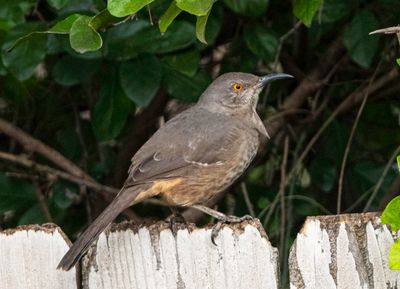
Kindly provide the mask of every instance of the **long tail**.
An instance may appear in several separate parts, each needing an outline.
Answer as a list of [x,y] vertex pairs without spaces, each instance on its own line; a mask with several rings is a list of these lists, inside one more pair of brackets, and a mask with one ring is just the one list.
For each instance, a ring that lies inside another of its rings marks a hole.
[[79,260],[89,247],[98,237],[113,220],[124,210],[131,205],[140,191],[139,189],[134,190],[129,189],[127,190],[122,190],[114,199],[108,206],[82,234],[69,250],[64,256],[58,265],[56,269],[62,269],[66,271],[70,270]]

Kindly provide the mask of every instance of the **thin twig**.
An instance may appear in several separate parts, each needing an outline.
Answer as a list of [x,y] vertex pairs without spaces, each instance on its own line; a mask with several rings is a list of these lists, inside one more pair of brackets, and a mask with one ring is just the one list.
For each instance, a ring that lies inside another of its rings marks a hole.
[[267,214],[264,220],[263,225],[265,228],[269,222],[270,219],[278,203],[280,198],[279,194],[277,194],[274,199],[270,205],[268,209]]
[[151,5],[147,5],[147,9],[149,16],[150,24],[153,26],[154,25],[151,11],[150,6]]
[[321,204],[313,199],[309,197],[302,195],[289,195],[291,196],[287,196],[287,200],[292,200],[290,199],[297,200],[302,200],[314,205],[318,208],[323,212],[328,215],[332,215],[332,212],[330,211]]
[[[54,181],[54,178],[60,178],[84,186],[102,194],[107,201],[111,201],[115,195],[120,191],[114,188],[99,184],[97,182],[82,178],[77,177],[62,171],[53,168],[48,166],[39,164],[30,160],[23,155],[15,155],[4,152],[0,152],[0,159],[6,160],[32,169],[44,174],[46,178],[52,182]],[[142,218],[137,215],[130,209],[126,209],[123,214],[136,222],[143,222]]]
[[290,136],[286,135],[284,140],[283,161],[282,159],[281,170],[281,177],[279,190],[280,202],[281,219],[280,222],[280,250],[282,250],[284,245],[285,231],[285,222],[286,218],[285,205],[285,197],[286,175],[286,169],[288,156],[289,144],[289,137]]
[[[321,204],[315,200],[309,197],[302,195],[289,195],[287,196],[286,197],[286,202],[293,200],[302,200],[314,205],[318,208],[323,212],[328,215],[332,215],[333,213]],[[266,211],[266,209],[270,208],[270,206],[268,206],[256,217],[258,218],[262,218]],[[265,222],[268,223],[268,222],[269,221]]]
[[48,166],[39,164],[30,160],[23,155],[15,155],[4,152],[0,152],[0,159],[12,162],[35,170],[41,173],[44,173],[49,180],[54,180],[54,177],[59,178],[70,181],[76,183],[80,185],[84,185],[98,192],[102,191],[107,193],[111,196],[115,195],[120,190],[106,186],[97,183],[86,179],[77,177],[59,170],[52,168]]
[[36,181],[40,179],[38,176],[34,176],[26,173],[14,172],[5,172],[4,175],[8,177],[18,178],[21,179],[25,179],[33,181]]
[[[272,68],[273,71],[277,70],[278,66],[279,60],[284,42],[301,26],[301,22],[297,21],[293,27],[283,35],[279,38],[279,44],[275,57]],[[265,107],[270,90],[271,85],[267,86],[267,87],[262,99],[261,103],[262,107]]]
[[[87,171],[87,161],[89,156],[88,152],[83,135],[81,126],[80,122],[80,118],[78,110],[74,102],[73,103],[73,107],[75,122],[75,130],[77,134],[79,142],[83,152],[83,159],[82,161],[84,170]],[[86,210],[86,214],[88,218],[88,221],[91,222],[92,220],[92,212],[89,198],[88,197],[87,191],[87,187],[81,184],[79,187],[80,195],[85,197],[84,198],[85,206]]]
[[279,59],[282,49],[284,42],[300,27],[302,23],[301,21],[297,21],[293,27],[283,35],[279,38],[279,44],[277,52],[275,58],[273,68],[274,66],[274,70],[278,68],[277,67]]
[[370,207],[372,202],[379,190],[386,176],[389,169],[395,160],[396,156],[400,153],[400,144],[395,150],[386,165],[374,189],[374,190],[371,195],[367,202],[366,206],[364,208],[363,212],[366,212],[369,208]]
[[8,136],[13,139],[22,144],[27,151],[37,152],[51,161],[56,165],[61,168],[68,172],[72,175],[83,178],[88,180],[95,181],[80,168],[73,163],[67,159],[61,154],[52,148],[48,146],[39,140],[33,137],[12,124],[1,118],[0,119],[0,131]]
[[266,122],[267,124],[274,121],[275,119],[284,117],[288,115],[295,114],[310,114],[310,111],[305,109],[287,109],[289,110],[285,110],[277,112],[273,114],[266,119]]
[[[339,104],[339,105],[329,116],[307,145],[300,156],[296,161],[288,175],[287,179],[288,183],[296,173],[304,159],[322,134],[325,130],[336,117],[338,114],[343,112],[360,100],[361,100],[361,97],[365,95],[365,88],[363,89],[357,89]],[[392,80],[398,76],[398,72],[396,67],[387,74],[374,82],[369,89],[370,93],[371,94],[378,90]],[[270,133],[271,135],[271,128]]]
[[361,204],[368,195],[370,195],[373,190],[374,186],[372,186],[364,192],[357,200],[341,213],[351,213],[357,206]]
[[249,212],[252,217],[254,217],[256,216],[253,205],[251,202],[245,182],[241,182],[241,184],[240,184],[244,199]]
[[357,113],[356,118],[352,126],[348,141],[346,145],[342,161],[339,178],[338,186],[337,205],[337,209],[335,213],[340,214],[341,210],[341,206],[343,190],[343,186],[344,174],[347,161],[350,150],[351,144],[360,118],[366,103],[367,102],[370,91],[371,85],[376,77],[377,72],[380,66],[381,62],[380,61],[370,79],[367,89],[366,87],[365,95],[362,101],[359,109]]
[[[321,58],[325,61],[320,61],[319,65],[315,67],[311,73],[304,78],[296,88],[285,100],[282,106],[283,110],[300,108],[309,95],[315,92],[327,83],[327,76],[332,74],[336,71],[338,60],[341,59],[345,51],[342,38],[340,34],[332,43]],[[284,120],[280,118],[268,124],[268,131],[272,139],[278,132],[279,132],[284,125]]]
[[47,203],[47,201],[38,184],[36,182],[35,184],[35,189],[34,189],[36,196],[38,200],[39,205],[42,211],[45,218],[46,222],[53,222],[53,219],[50,213]]
[[400,175],[398,175],[396,179],[393,182],[390,187],[385,194],[381,199],[380,203],[379,208],[380,211],[384,209],[389,202],[396,196],[399,195],[400,189]]

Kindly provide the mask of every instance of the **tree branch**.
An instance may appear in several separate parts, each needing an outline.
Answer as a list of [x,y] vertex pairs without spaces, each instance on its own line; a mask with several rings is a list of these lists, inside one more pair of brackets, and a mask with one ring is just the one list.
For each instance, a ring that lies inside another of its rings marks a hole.
[[363,111],[369,95],[371,86],[376,76],[379,66],[380,65],[378,65],[373,74],[366,88],[365,93],[363,98],[355,120],[351,129],[351,130],[348,141],[346,145],[342,161],[341,166],[338,184],[337,206],[337,210],[336,213],[339,214],[341,213],[341,208],[343,189],[344,174],[347,161],[350,150],[350,148],[355,132],[357,126],[359,122],[359,120]]
[[[340,35],[330,46],[322,57],[320,63],[308,76],[304,78],[293,92],[287,97],[282,106],[282,110],[289,110],[298,109],[304,102],[308,96],[316,91],[326,83],[326,78],[332,74],[332,69],[335,70],[337,66],[336,65],[343,54],[344,54],[345,50],[342,39]],[[268,124],[267,129],[269,134],[272,139],[284,124],[284,119],[280,118]]]
[[63,169],[76,177],[80,177],[89,180],[94,180],[88,175],[80,168],[61,154],[52,148],[10,123],[5,120],[0,118],[0,131],[16,141],[20,143],[24,146],[25,150],[35,152],[40,154],[45,157],[51,161],[57,166]]
[[78,177],[56,169],[50,167],[45,165],[39,164],[33,161],[29,160],[26,156],[22,155],[15,155],[8,153],[4,152],[0,152],[0,159],[1,159],[15,163],[34,170],[46,175],[49,180],[54,180],[54,178],[59,178],[76,183],[80,185],[83,185],[97,192],[107,192],[110,197],[118,193],[117,189],[102,185],[94,181]]

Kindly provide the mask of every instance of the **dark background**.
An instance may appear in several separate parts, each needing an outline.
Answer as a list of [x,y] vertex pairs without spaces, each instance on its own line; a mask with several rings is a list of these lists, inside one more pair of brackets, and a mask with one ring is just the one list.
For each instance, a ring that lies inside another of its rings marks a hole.
[[[99,184],[119,189],[125,179],[131,156],[161,124],[196,100],[215,76],[230,71],[242,71],[260,75],[281,70],[294,75],[296,80],[273,83],[260,97],[258,111],[266,126],[271,138],[246,174],[227,191],[216,207],[223,212],[236,215],[252,214],[261,220],[274,246],[280,247],[281,258],[286,261],[288,250],[306,216],[381,210],[400,190],[400,180],[394,159],[400,148],[400,96],[399,68],[396,60],[399,56],[399,43],[394,35],[368,35],[370,31],[398,24],[400,17],[400,1],[392,0],[366,1],[328,0],[323,1],[231,0],[218,1],[213,5],[206,29],[206,45],[196,39],[195,16],[182,12],[164,34],[160,34],[157,23],[171,1],[156,0],[133,17],[98,29],[103,41],[101,50],[79,54],[70,47],[68,35],[37,34],[7,52],[17,38],[31,31],[43,31],[67,16],[76,13],[94,16],[106,7],[106,2],[99,0],[63,0],[41,1],[15,0],[0,2],[0,44],[2,48],[0,66],[0,160],[0,229],[33,223],[56,222],[72,239],[100,212],[113,196],[113,190],[100,188]],[[145,202],[122,214],[121,219],[132,218],[139,222],[165,218],[171,212],[166,208]],[[200,224],[211,220],[186,211],[187,218]],[[308,5],[315,5],[316,13],[309,16],[300,13]],[[86,187],[81,181],[89,176],[92,186]],[[71,177],[69,181],[59,177],[59,170]],[[288,267],[283,266],[284,277]]]

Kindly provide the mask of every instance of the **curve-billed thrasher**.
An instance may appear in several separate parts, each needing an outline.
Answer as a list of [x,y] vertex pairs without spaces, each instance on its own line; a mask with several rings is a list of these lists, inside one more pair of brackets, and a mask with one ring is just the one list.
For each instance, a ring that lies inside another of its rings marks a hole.
[[186,206],[193,207],[215,217],[222,222],[238,222],[244,218],[225,215],[202,205],[223,191],[235,181],[249,165],[255,156],[260,145],[268,136],[265,127],[256,112],[256,107],[259,93],[268,82],[274,80],[293,77],[287,74],[278,73],[259,77],[255,75],[244,73],[227,73],[217,78],[205,91],[200,98],[197,104],[174,117],[156,132],[138,151],[133,157],[128,177],[122,189],[111,203],[77,240],[59,263],[58,267],[68,271],[87,250],[91,244],[108,225],[125,209],[146,199],[159,195],[163,201],[172,206]]

